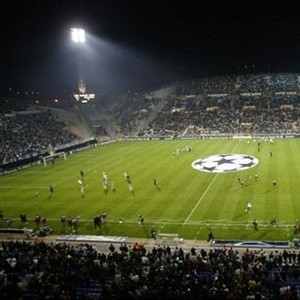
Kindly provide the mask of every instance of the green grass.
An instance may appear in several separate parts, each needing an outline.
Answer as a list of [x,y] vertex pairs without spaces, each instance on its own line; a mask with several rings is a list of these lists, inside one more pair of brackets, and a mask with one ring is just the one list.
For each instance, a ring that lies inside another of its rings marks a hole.
[[[54,229],[54,234],[70,233],[70,229],[61,227],[60,216],[80,216],[80,224],[78,234],[117,235],[132,237],[149,237],[152,226],[159,232],[177,233],[185,239],[206,239],[209,227],[213,229],[215,238],[224,239],[267,240],[290,240],[294,237],[293,228],[296,220],[300,218],[300,166],[300,139],[281,139],[272,144],[263,141],[259,153],[256,141],[220,140],[133,141],[125,141],[97,147],[67,156],[67,161],[60,157],[54,165],[38,165],[0,177],[1,183],[0,208],[3,212],[5,218],[11,218],[15,220],[12,226],[21,227],[19,215],[24,212],[30,221],[28,227],[35,228],[34,217],[38,214],[47,217],[47,224]],[[241,153],[256,156],[259,160],[259,164],[253,168],[239,172],[225,173],[207,173],[194,170],[190,165],[194,160],[206,156],[224,153]],[[116,192],[104,193],[102,185],[102,174],[103,170],[115,182]],[[108,214],[107,223],[100,228],[94,230],[93,217],[105,210]],[[81,197],[78,181],[81,168],[85,173],[84,181],[87,186],[85,196]],[[123,175],[124,170],[129,173],[135,188],[135,196],[130,192]],[[183,152],[174,158],[171,153],[186,146],[192,145],[192,152]],[[253,205],[253,211],[249,214],[245,212],[246,203],[250,200]],[[138,214],[143,214],[145,218],[145,225],[138,224]],[[251,225],[254,218],[258,220],[259,230],[255,231]],[[269,223],[273,217],[277,219],[277,228],[272,228]],[[240,186],[237,179],[240,174],[245,180],[245,186]],[[158,180],[160,190],[155,189],[152,181],[155,176]],[[49,198],[49,184],[54,185],[54,194]],[[272,179],[277,179],[278,186],[273,188]],[[257,173],[260,179],[256,182],[252,176]],[[274,156],[269,156],[271,150]],[[2,222],[1,227],[7,226]]]

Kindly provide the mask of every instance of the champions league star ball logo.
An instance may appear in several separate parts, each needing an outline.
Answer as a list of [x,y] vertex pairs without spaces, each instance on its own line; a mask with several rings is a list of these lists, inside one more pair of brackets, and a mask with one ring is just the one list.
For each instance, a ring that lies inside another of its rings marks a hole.
[[191,164],[193,168],[199,171],[217,173],[222,173],[235,172],[251,168],[257,165],[259,161],[256,157],[250,155],[242,154],[220,154],[218,155],[214,155],[198,159]]

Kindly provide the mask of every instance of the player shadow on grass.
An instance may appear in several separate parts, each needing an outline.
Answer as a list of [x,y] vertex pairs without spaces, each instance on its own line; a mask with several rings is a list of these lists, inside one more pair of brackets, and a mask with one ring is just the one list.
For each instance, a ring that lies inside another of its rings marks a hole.
[[241,188],[247,187],[251,185],[251,183],[245,183],[242,185],[240,185],[240,189]]
[[240,214],[235,216],[235,219],[239,220],[241,218],[245,216],[245,214],[249,214],[245,212],[244,212]]
[[108,235],[110,233],[109,228],[105,222],[104,224],[102,224],[99,228],[95,229],[96,233],[99,234],[104,235]]
[[[240,192],[240,188],[242,187],[237,187],[229,192],[232,192],[230,193]],[[227,189],[231,189],[232,187],[233,186],[228,186]]]
[[277,189],[271,188],[270,188],[266,190],[262,193],[266,194],[271,192]]
[[155,186],[155,188],[157,191],[161,191],[161,188],[159,186]]

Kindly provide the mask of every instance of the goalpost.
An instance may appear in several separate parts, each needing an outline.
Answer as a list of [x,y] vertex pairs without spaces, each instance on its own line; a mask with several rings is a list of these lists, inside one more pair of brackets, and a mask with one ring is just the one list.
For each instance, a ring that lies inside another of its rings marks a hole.
[[65,157],[67,157],[65,152],[63,150],[62,152],[54,153],[44,157],[43,156],[43,160],[44,166],[47,166],[48,162],[49,163],[55,164],[55,159],[61,157],[63,157],[65,161],[67,158]]

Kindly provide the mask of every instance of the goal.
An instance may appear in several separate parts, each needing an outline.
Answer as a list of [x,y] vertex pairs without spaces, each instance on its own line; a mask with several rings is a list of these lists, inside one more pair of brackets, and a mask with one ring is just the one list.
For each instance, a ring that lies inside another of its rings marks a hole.
[[58,157],[63,157],[65,161],[66,159],[66,154],[63,150],[63,152],[54,153],[50,155],[43,157],[43,160],[44,166],[47,166],[47,164],[55,164],[55,159],[60,158]]

